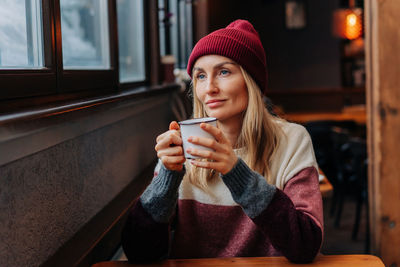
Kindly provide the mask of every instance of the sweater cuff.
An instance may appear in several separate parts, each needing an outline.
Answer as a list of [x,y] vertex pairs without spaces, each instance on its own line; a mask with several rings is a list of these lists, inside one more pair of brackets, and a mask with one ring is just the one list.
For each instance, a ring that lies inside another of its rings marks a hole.
[[258,173],[250,169],[240,157],[231,171],[221,177],[230,191],[235,202],[241,205],[246,214],[251,218],[254,218],[267,208],[273,197],[276,191],[276,187],[267,183],[266,179]]
[[162,165],[160,169],[159,173],[153,180],[143,193],[140,199],[141,203],[143,207],[152,217],[156,222],[167,223],[170,219],[174,212],[178,197],[178,190],[186,170],[178,171],[172,171],[167,169]]

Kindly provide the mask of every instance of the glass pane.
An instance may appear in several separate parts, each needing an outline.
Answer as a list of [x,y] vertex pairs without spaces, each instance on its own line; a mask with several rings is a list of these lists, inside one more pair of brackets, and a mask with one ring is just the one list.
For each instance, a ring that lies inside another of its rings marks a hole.
[[108,11],[107,0],[60,0],[61,12],[61,21],[62,41],[63,63],[64,69],[110,69],[109,34]]
[[192,3],[187,1],[180,1],[179,6],[180,12],[180,36],[179,41],[180,45],[179,54],[179,67],[185,69],[193,46],[192,22]]
[[175,57],[175,59],[178,59],[179,48],[178,45],[179,38],[178,37],[178,0],[169,0],[169,13],[171,17],[169,19],[170,30],[171,40],[171,52]]
[[143,0],[117,0],[118,25],[119,47],[119,72],[120,82],[130,82],[141,81],[145,79],[145,64],[144,31],[144,19]]
[[158,9],[159,29],[159,33],[160,51],[160,55],[162,56],[166,55],[166,43],[165,38],[166,40],[165,25],[165,21],[164,23],[165,17],[165,11],[164,0],[158,0]]
[[158,0],[158,6],[159,10],[158,14],[159,22],[160,55],[163,56],[168,54],[172,54],[177,62],[175,66],[182,69],[186,68],[187,62],[188,59],[193,46],[192,41],[192,1],[172,0],[168,0],[168,9],[166,13],[165,9],[165,0]]
[[21,68],[37,68],[44,67],[43,50],[42,15],[41,1],[37,0],[25,1],[27,0],[0,0],[0,69]]

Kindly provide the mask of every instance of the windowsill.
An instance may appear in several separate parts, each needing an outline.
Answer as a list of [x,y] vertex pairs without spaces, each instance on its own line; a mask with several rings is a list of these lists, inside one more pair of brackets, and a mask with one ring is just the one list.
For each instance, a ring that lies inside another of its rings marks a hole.
[[[30,107],[25,103],[28,101],[24,100],[4,101],[0,110],[0,127],[16,121],[27,120],[27,119],[31,120],[37,118],[52,116],[67,112],[73,111],[80,109],[87,108],[104,104],[133,98],[138,99],[164,93],[172,89],[177,89],[178,85],[176,84],[169,84],[167,85],[162,85],[149,87],[147,86],[143,86],[132,89],[126,89],[113,93],[109,91],[97,96],[91,96],[84,95],[79,97],[73,96],[63,96],[61,97],[69,100],[56,99],[59,97],[57,96],[52,96],[54,100],[48,103],[40,103],[40,99],[32,101],[38,103]],[[4,107],[6,107],[7,111],[3,111]],[[20,104],[18,103],[23,103],[25,107]],[[43,99],[46,97],[40,97]]]
[[169,94],[177,90],[180,85],[174,84],[151,87],[141,87],[133,89],[127,89],[122,91],[100,96],[59,101],[33,107],[20,109],[14,112],[0,113],[0,166],[28,155],[55,145],[62,142],[131,116],[136,115],[150,108],[157,108],[158,105],[168,102],[169,98]]

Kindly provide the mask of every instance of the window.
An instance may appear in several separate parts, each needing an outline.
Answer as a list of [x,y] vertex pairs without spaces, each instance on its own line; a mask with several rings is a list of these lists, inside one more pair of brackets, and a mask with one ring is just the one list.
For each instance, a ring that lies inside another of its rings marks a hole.
[[143,1],[141,0],[118,0],[117,3],[118,27],[119,39],[119,79],[121,83],[126,82],[133,82],[143,80],[145,77],[145,45]]
[[30,1],[20,0],[0,0],[0,69],[13,68],[40,68],[44,67],[43,54],[43,40],[41,10],[41,1],[37,0]]
[[145,84],[148,80],[146,43],[150,42],[148,33],[145,29],[146,21],[150,7],[145,0],[0,0],[0,99],[8,99],[92,90],[100,91],[135,86]]
[[49,0],[0,0],[0,99],[10,99],[28,96],[34,96],[54,93],[56,89],[55,49],[52,34],[54,13]]
[[160,47],[160,52],[161,56],[170,55],[174,55],[176,62],[176,67],[183,69],[186,68],[187,62],[189,58],[191,50],[193,46],[192,29],[192,1],[184,0],[158,0],[159,9]]
[[[191,52],[193,47],[192,14],[192,5],[191,1],[186,1],[178,0],[179,17],[178,36],[177,40],[179,40],[178,48],[176,53],[178,54],[178,67],[181,68],[186,69],[187,63]],[[179,50],[179,55],[178,53]]]
[[110,69],[109,35],[108,26],[108,9],[106,0],[60,0],[61,12],[62,51],[63,59],[63,65],[64,69]]

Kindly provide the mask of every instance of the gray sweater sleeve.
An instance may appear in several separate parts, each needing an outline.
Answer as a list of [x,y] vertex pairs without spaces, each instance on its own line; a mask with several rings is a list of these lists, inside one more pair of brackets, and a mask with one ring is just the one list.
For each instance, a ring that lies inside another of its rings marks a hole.
[[141,203],[143,207],[152,217],[156,222],[165,223],[169,222],[170,219],[174,212],[177,203],[178,195],[178,191],[179,187],[184,175],[185,170],[180,171],[182,172],[168,170],[162,165],[158,174],[152,181],[149,186],[145,190],[140,198]]
[[254,218],[267,208],[268,204],[270,203],[276,191],[276,187],[267,183],[266,179],[258,173],[250,169],[240,157],[231,171],[221,177],[230,191],[235,202],[236,202],[242,207],[244,211],[250,218]]

